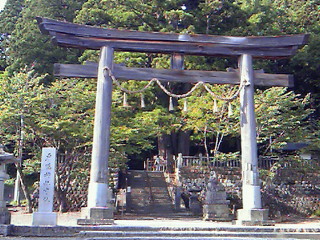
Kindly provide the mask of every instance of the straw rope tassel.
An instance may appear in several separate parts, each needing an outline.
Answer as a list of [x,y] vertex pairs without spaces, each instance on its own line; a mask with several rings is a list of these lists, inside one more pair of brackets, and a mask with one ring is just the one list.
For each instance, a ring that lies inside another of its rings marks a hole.
[[228,109],[228,117],[230,118],[233,114],[232,106],[231,102],[229,102]]
[[188,111],[187,100],[188,99],[184,99],[184,104],[183,111],[186,112]]
[[128,107],[129,106],[127,100],[127,94],[128,93],[124,92],[123,97],[123,107]]
[[213,112],[215,113],[218,112],[217,100],[215,99],[214,100]]
[[145,95],[141,94],[141,108],[145,108],[145,105],[144,96]]
[[169,111],[174,111],[173,100],[171,96],[169,99]]

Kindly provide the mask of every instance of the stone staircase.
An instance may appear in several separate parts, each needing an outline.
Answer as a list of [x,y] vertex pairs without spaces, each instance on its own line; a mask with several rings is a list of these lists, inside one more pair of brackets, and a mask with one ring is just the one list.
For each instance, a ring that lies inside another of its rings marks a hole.
[[131,188],[131,192],[129,201],[127,201],[127,213],[138,215],[142,215],[150,217],[162,217],[167,218],[176,216],[172,202],[172,200],[169,195],[166,181],[163,172],[140,171],[136,170],[132,170],[128,172],[128,184]]

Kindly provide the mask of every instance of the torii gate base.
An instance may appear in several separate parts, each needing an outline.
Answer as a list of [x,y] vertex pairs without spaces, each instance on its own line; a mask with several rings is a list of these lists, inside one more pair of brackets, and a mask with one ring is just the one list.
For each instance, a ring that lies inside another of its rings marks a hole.
[[78,219],[77,222],[78,225],[110,225],[114,224],[114,220],[113,209],[111,208],[105,207],[107,208],[100,207],[102,208],[97,207],[93,208],[88,207],[86,208],[82,208],[81,211],[82,219]]
[[237,212],[237,219],[239,220],[234,221],[234,224],[238,225],[251,226],[271,226],[275,225],[275,222],[270,220],[268,220],[268,216],[269,210],[267,209],[239,209]]

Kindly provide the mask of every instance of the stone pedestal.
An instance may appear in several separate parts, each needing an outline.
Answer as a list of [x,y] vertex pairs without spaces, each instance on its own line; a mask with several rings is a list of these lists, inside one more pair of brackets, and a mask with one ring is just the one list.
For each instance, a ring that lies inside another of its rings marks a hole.
[[270,226],[275,225],[274,221],[268,220],[268,209],[239,209],[237,212],[238,217],[236,218],[239,219],[235,221],[235,224],[239,225],[250,226]]
[[191,211],[193,215],[198,216],[200,215],[200,217],[202,213],[202,209],[201,202],[199,200],[197,195],[195,194],[197,193],[192,193],[192,194],[189,199],[189,203],[190,211]]
[[175,190],[175,210],[178,211],[180,210],[181,202],[181,191],[182,193],[181,188],[180,186],[177,186]]
[[224,204],[205,204],[203,207],[203,218],[204,220],[219,221],[230,221],[231,219],[229,212],[229,208],[228,205]]
[[214,171],[212,171],[211,174],[207,187],[203,209],[203,219],[205,220],[220,221],[229,221],[231,220],[229,208],[229,200],[226,200],[227,196],[223,184],[219,182],[216,178],[216,175]]
[[7,208],[0,208],[0,224],[10,224],[11,219],[11,215],[9,211],[8,212]]
[[6,207],[6,203],[4,200],[4,181],[9,178],[5,171],[5,166],[4,164],[0,164],[0,224],[10,224],[11,216],[7,208]]
[[0,145],[0,224],[10,224],[11,219],[11,215],[7,208],[6,207],[6,203],[4,199],[4,181],[10,177],[6,174],[6,164],[14,162],[18,162],[14,157],[13,155],[5,152],[2,145]]
[[53,226],[57,225],[57,213],[53,212],[35,212],[33,213],[32,224],[34,226],[38,226],[42,225]]
[[113,208],[109,207],[86,207],[88,208],[83,208],[81,209],[81,213],[82,219],[77,219],[77,224],[82,225],[109,225],[114,223]]
[[[82,225],[108,225],[114,223],[114,209],[113,204],[110,199],[112,199],[112,190],[108,188],[107,184],[101,183],[90,183],[91,188],[89,190],[88,203],[88,207],[82,208],[81,211],[81,219],[77,219],[77,224]],[[94,189],[94,195],[92,193]]]

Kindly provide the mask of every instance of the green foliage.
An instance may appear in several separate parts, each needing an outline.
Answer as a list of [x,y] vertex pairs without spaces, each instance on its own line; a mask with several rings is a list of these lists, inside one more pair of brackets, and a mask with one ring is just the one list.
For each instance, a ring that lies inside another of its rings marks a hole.
[[[312,136],[312,131],[310,131],[310,123],[308,119],[314,110],[310,108],[310,96],[300,97],[299,95],[280,87],[273,87],[263,91],[258,90],[255,98],[256,102],[257,133],[257,139],[263,154],[273,148],[280,148],[285,142],[305,142],[308,138]],[[270,139],[272,140],[270,144]]]
[[[34,0],[30,1],[26,1],[23,9],[19,9],[18,15],[12,14],[4,14],[0,15],[0,21],[12,22],[15,26],[1,29],[1,33],[5,33],[10,36],[5,43],[5,56],[8,66],[7,70],[12,74],[14,71],[18,72],[26,66],[31,67],[39,73],[52,73],[53,63],[59,62],[77,62],[77,59],[82,52],[78,50],[62,49],[55,46],[51,43],[49,36],[46,36],[40,33],[35,17],[38,16],[47,17],[61,20],[72,21],[75,16],[75,11],[81,7],[84,1],[64,1],[63,3],[60,1],[53,1]],[[7,10],[2,13],[15,11],[15,5],[7,5]]]
[[239,160],[240,158],[240,152],[234,152],[226,153],[218,152],[214,155],[215,159],[215,160],[223,162],[223,161],[227,162],[225,161],[235,160]]
[[[19,73],[11,77],[6,73],[1,76],[0,105],[1,142],[9,144],[18,143],[20,136],[20,132],[23,131],[24,141],[24,151],[26,155],[24,162],[24,170],[29,173],[35,172],[39,171],[40,149],[45,146],[56,147],[60,152],[67,153],[71,153],[74,151],[84,152],[91,143],[92,133],[92,123],[95,92],[95,85],[92,81],[66,80],[57,81],[48,87],[43,86],[41,83],[45,76],[34,77],[33,72]],[[23,120],[23,125],[20,121]]]
[[0,70],[4,70],[7,66],[7,60],[6,50],[8,43],[9,42],[11,33],[14,31],[16,23],[21,16],[21,12],[23,8],[24,4],[24,0],[7,0],[4,10],[0,11]]
[[[10,78],[7,73],[2,74],[0,80],[1,85],[0,90],[0,123],[2,127],[0,131],[1,138],[0,141],[7,144],[14,143],[18,143],[21,129],[21,118],[23,117],[24,124],[23,129],[25,142],[24,147],[24,151],[32,153],[29,157],[24,160],[24,171],[30,173],[39,171],[40,149],[45,146],[56,147],[60,153],[75,155],[85,154],[91,151],[96,83],[96,79],[64,79],[58,80],[47,86],[45,86],[41,83],[44,76],[34,77],[32,72],[16,74]],[[127,161],[127,155],[136,153],[153,148],[151,144],[155,132],[152,126],[141,127],[141,118],[145,113],[138,109],[118,107],[120,95],[118,91],[114,91],[113,102],[113,110],[111,132],[111,156],[110,165],[122,164]],[[137,113],[132,116],[132,112]]]
[[320,209],[316,210],[313,214],[315,216],[320,217]]

